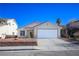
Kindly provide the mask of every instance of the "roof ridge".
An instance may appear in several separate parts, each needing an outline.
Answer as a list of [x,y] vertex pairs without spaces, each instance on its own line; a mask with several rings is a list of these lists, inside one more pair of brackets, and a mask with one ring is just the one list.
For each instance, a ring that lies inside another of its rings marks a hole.
[[33,22],[29,24],[28,23],[25,27],[24,25],[24,29],[26,27],[30,27],[32,24],[37,23],[39,23],[33,26],[33,27],[39,24],[40,22],[35,21],[37,22]]
[[[28,27],[30,28],[29,26],[32,25],[33,23],[39,23],[33,26],[32,26],[32,28],[40,25],[46,23],[46,22],[50,22],[51,21],[37,22],[37,21],[33,22],[29,24],[27,26],[24,26],[24,28],[27,28]],[[23,28],[23,27],[22,28]]]
[[47,22],[48,22],[50,21],[47,21],[43,22],[35,26],[34,27],[38,26]]

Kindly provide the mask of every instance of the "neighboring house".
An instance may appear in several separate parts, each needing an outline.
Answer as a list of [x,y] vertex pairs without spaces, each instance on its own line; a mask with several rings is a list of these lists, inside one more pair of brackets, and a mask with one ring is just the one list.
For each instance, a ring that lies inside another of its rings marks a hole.
[[15,19],[8,19],[0,18],[0,36],[1,38],[5,38],[6,36],[17,35],[17,27],[18,27],[16,22]]
[[79,20],[74,20],[76,21],[71,22],[70,21],[67,25],[67,27],[72,29],[76,28],[74,29],[79,29]]
[[69,22],[66,26],[67,33],[69,38],[74,38],[75,36],[79,36],[78,32],[79,34],[79,20],[74,20],[73,22]]
[[53,23],[47,22],[42,22],[44,23],[37,22],[33,22],[35,23],[32,23],[22,28],[18,29],[18,37],[31,38],[60,38],[60,27],[56,25],[51,24]]

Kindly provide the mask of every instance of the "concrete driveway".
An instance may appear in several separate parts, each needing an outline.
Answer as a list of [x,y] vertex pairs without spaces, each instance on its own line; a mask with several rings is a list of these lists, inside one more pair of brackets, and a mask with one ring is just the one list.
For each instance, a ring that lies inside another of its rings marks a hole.
[[69,42],[65,41],[64,40],[55,38],[56,39],[38,39],[38,45],[39,49],[43,50],[47,51],[45,50],[50,51],[58,51],[71,50],[79,50],[79,45],[73,44]]

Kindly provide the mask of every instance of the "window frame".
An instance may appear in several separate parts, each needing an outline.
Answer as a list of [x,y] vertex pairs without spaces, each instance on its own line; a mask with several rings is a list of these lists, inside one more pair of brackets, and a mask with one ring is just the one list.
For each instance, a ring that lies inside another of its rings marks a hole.
[[25,30],[20,30],[20,36],[25,36]]

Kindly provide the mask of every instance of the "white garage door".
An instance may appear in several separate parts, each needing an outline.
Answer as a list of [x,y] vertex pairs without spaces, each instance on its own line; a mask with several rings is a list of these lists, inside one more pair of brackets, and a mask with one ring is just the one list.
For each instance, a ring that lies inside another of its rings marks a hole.
[[39,29],[37,34],[37,38],[57,38],[57,30],[53,30],[49,29],[51,30],[46,29],[42,30],[44,29]]

